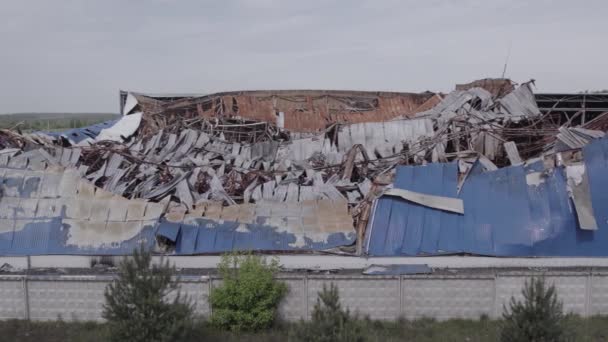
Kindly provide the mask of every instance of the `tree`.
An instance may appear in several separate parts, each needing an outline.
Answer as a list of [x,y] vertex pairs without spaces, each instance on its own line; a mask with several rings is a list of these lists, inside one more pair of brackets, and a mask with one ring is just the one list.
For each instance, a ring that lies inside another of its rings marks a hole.
[[301,322],[292,333],[292,339],[297,340],[311,342],[352,342],[365,341],[365,335],[361,325],[356,316],[351,316],[350,311],[342,309],[340,302],[339,290],[332,282],[328,289],[324,283],[322,291],[318,293],[317,301],[313,309],[311,323]]
[[211,323],[220,328],[235,331],[254,331],[270,327],[275,319],[278,306],[287,291],[287,285],[274,279],[279,269],[278,261],[274,258],[269,262],[264,258],[250,254],[243,255],[235,254],[223,255],[221,261],[218,265],[218,269],[223,281],[222,285],[211,290],[210,300],[212,307]]
[[557,294],[554,285],[547,287],[544,278],[533,278],[528,282],[527,280],[522,291],[524,301],[516,301],[512,296],[509,307],[509,311],[505,306],[503,314],[504,321],[501,332],[501,341],[518,342],[549,342],[566,341],[566,336],[564,326],[564,318],[562,302],[558,300]]
[[[107,286],[104,294],[106,302],[103,308],[103,317],[108,321],[110,338],[115,341],[174,341],[182,339],[191,331],[192,321],[192,307],[188,300],[181,295],[176,281],[171,281],[175,271],[174,266],[170,266],[168,261],[161,260],[159,264],[151,265],[151,253],[145,250],[143,246],[139,250],[135,248],[132,258],[125,258],[119,265],[117,278]],[[167,297],[174,295],[172,301]]]

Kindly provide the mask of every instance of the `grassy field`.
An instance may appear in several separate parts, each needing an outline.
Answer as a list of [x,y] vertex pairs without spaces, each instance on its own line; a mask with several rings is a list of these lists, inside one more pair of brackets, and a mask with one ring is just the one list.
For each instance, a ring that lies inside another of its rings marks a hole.
[[[426,319],[412,321],[403,320],[395,322],[361,321],[367,336],[367,341],[414,341],[423,342],[446,341],[467,341],[471,342],[492,341],[498,341],[500,332],[500,321],[490,320],[451,320],[442,322]],[[0,321],[0,335],[3,341],[43,342],[76,341],[107,341],[107,335],[105,325],[91,322],[67,323],[62,321],[48,322],[30,322],[19,320]],[[253,342],[272,341],[289,341],[290,326],[286,325],[264,332],[245,334],[239,334],[217,331],[201,322],[193,333],[192,341],[248,341]],[[571,317],[568,322],[568,330],[573,333],[574,341],[608,341],[608,317],[594,317],[585,319],[577,317]]]
[[23,131],[54,131],[87,126],[98,123],[119,118],[119,115],[107,113],[18,113],[14,114],[4,114],[0,115],[0,129],[19,129]]

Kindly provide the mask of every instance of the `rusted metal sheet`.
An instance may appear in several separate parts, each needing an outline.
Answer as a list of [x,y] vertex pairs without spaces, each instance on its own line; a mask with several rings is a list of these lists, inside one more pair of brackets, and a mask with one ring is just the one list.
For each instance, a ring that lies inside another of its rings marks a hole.
[[424,105],[434,97],[433,93],[368,92],[358,91],[297,90],[271,90],[267,91],[250,91],[219,93],[193,98],[182,98],[172,101],[162,98],[151,98],[141,94],[137,98],[146,114],[162,111],[169,121],[176,116],[192,118],[198,116],[209,118],[216,117],[231,117],[236,116],[257,121],[276,122],[276,113],[284,112],[284,128],[294,132],[314,132],[322,130],[332,123],[356,123],[378,121],[386,121],[402,116],[408,117],[420,110],[425,110]]
[[487,78],[485,79],[477,80],[469,83],[463,84],[457,84],[455,88],[457,90],[467,90],[478,87],[486,90],[496,97],[503,96],[514,90],[514,85],[512,81],[508,79],[499,79]]

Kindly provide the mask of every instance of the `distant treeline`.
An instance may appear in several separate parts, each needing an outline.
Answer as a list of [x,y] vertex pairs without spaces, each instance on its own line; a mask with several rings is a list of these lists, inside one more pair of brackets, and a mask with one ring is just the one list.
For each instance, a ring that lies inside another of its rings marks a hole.
[[24,131],[53,131],[87,126],[110,120],[115,120],[121,116],[117,114],[103,113],[17,113],[15,114],[6,114],[0,115],[0,129],[12,129]]

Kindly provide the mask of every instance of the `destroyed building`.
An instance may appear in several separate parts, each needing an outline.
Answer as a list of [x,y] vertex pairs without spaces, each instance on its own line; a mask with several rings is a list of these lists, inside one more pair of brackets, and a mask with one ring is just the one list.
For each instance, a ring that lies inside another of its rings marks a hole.
[[364,256],[475,255],[500,256],[608,256],[608,200],[603,189],[607,182],[608,140],[603,136],[608,126],[608,95],[534,95],[532,81],[516,84],[508,80],[489,79],[458,85],[450,94],[343,91],[251,91],[180,95],[147,94],[125,91],[120,92],[121,119],[61,133],[0,131],[0,175],[2,179],[0,205],[0,255],[74,254],[79,255],[125,255],[141,242],[158,253],[177,255],[216,254],[236,250],[294,253],[324,252]]

